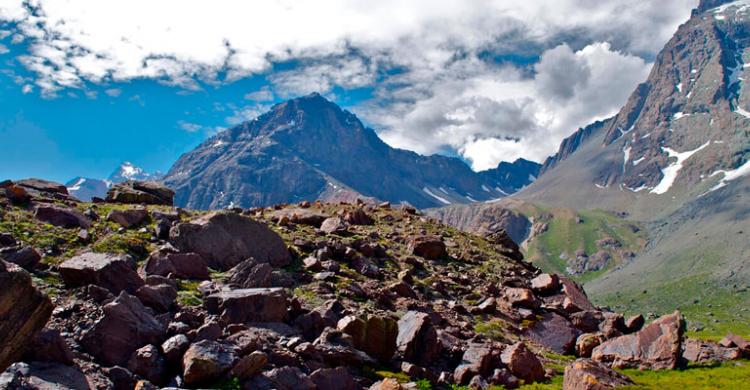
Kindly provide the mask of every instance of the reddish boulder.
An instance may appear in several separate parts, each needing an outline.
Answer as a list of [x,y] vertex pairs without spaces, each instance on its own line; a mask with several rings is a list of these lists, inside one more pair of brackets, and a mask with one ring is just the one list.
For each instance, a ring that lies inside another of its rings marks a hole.
[[268,361],[268,356],[264,353],[260,351],[255,351],[239,360],[231,370],[231,375],[241,380],[249,379],[261,371]]
[[155,286],[147,285],[143,286],[138,289],[135,294],[143,304],[152,308],[159,313],[163,313],[168,311],[172,308],[177,297],[177,290],[172,286],[168,284],[153,285]]
[[116,299],[103,307],[103,316],[96,321],[94,325],[83,333],[81,342],[86,350],[104,364],[125,366],[132,355],[139,348],[148,344],[160,344],[166,331],[164,324],[158,321],[142,303],[135,297],[123,291]]
[[111,254],[87,252],[65,261],[59,267],[59,271],[66,285],[70,287],[77,287],[91,284],[103,287],[116,294],[123,290],[133,293],[145,283],[135,271],[135,261],[131,256],[122,254]]
[[147,259],[141,271],[147,275],[153,275],[168,276],[171,274],[179,278],[203,280],[209,279],[209,271],[202,257],[196,253],[179,253],[164,249],[152,252]]
[[148,211],[144,208],[134,208],[136,209],[112,210],[107,216],[107,220],[118,224],[125,228],[130,228],[141,224],[148,219]]
[[234,288],[247,288],[270,287],[273,269],[269,263],[259,263],[252,259],[248,259],[233,267],[227,274],[229,285]]
[[316,386],[311,379],[306,376],[298,367],[282,367],[280,368],[276,368],[265,373],[265,375],[273,384],[277,390],[315,390]]
[[202,256],[208,266],[224,272],[250,257],[259,262],[265,262],[278,267],[285,266],[290,263],[291,257],[281,237],[265,225],[254,220],[231,212],[214,212],[192,221],[177,224],[170,231],[170,242],[182,252],[194,252]]
[[683,344],[683,348],[682,357],[689,362],[693,363],[710,364],[720,363],[726,361],[737,360],[742,358],[742,353],[737,347],[725,347],[715,342],[692,339],[686,339]]
[[408,311],[398,322],[397,350],[402,354],[404,361],[413,362],[420,365],[429,365],[436,356],[441,351],[437,339],[437,333],[432,325],[428,314],[414,311]]
[[321,231],[327,234],[339,234],[347,232],[347,224],[342,218],[338,217],[331,217],[324,220],[321,225],[320,228]]
[[644,319],[643,315],[639,314],[638,315],[632,316],[626,319],[624,324],[626,329],[626,333],[633,333],[638,331],[642,328],[645,323],[645,319]]
[[165,186],[157,182],[141,181],[130,181],[117,184],[108,190],[106,197],[106,202],[114,203],[137,204],[144,204],[173,206],[174,192]]
[[560,354],[567,354],[571,353],[575,344],[576,340],[580,333],[567,319],[555,313],[544,313],[540,320],[536,321],[528,328],[524,330],[524,334],[531,340]]
[[351,211],[344,213],[343,220],[347,223],[351,225],[372,225],[374,222],[372,218],[363,210],[360,207]]
[[391,318],[376,316],[369,316],[364,319],[353,316],[348,316],[338,321],[338,329],[352,337],[353,343],[356,348],[379,360],[382,364],[391,360],[396,350],[396,343],[399,332],[399,327],[397,322]]
[[221,315],[222,320],[227,323],[270,322],[281,322],[286,315],[287,307],[287,301],[285,291],[281,288],[252,288],[217,292],[205,298],[204,305],[210,314]]
[[543,273],[531,280],[531,289],[540,294],[546,294],[555,292],[559,290],[560,286],[560,282],[559,277],[555,274]]
[[36,207],[34,214],[35,218],[43,222],[45,222],[55,226],[66,228],[81,228],[88,229],[91,225],[91,220],[89,219],[80,212],[72,208],[62,206],[46,204],[43,204]]
[[20,358],[35,336],[44,326],[50,318],[53,309],[53,305],[49,298],[34,287],[30,276],[18,266],[0,261],[0,312],[0,352],[0,371],[4,370],[13,362]]
[[592,353],[592,360],[607,363],[611,363],[614,368],[632,368],[656,370],[661,369],[673,369],[677,367],[680,361],[682,340],[685,324],[684,320],[679,312],[661,317],[645,327],[637,333],[618,337],[607,341],[594,349]]
[[237,358],[233,349],[229,347],[214,341],[203,340],[191,345],[185,353],[183,357],[183,377],[186,385],[192,387],[212,381],[220,378],[230,371],[234,365]]
[[166,366],[166,361],[156,345],[147,345],[135,351],[128,363],[128,369],[133,373],[142,377],[155,384],[161,384],[165,381],[167,373]]
[[345,367],[338,367],[336,368],[318,369],[311,374],[310,378],[317,388],[319,390],[356,390],[360,389],[353,377]]
[[38,265],[41,260],[41,256],[37,250],[31,247],[25,246],[16,246],[14,247],[8,247],[0,249],[0,259],[17,265],[27,270],[32,270]]
[[506,348],[501,355],[501,360],[512,374],[518,378],[524,380],[526,384],[545,380],[545,371],[543,366],[535,354],[528,349],[521,341]]
[[563,386],[563,390],[604,390],[631,385],[635,384],[629,378],[617,372],[602,364],[589,359],[579,359],[574,362],[565,368]]
[[577,338],[575,348],[575,352],[576,356],[586,358],[591,357],[591,352],[592,354],[594,348],[602,344],[607,339],[600,333],[586,333],[581,335]]
[[539,306],[539,302],[531,290],[526,288],[518,288],[510,287],[505,289],[505,296],[507,301],[514,306],[521,307],[534,308]]
[[409,252],[414,255],[423,257],[429,260],[444,258],[448,256],[446,246],[441,237],[428,235],[429,236],[420,236],[412,237],[409,241]]
[[74,355],[67,343],[58,330],[45,328],[37,334],[31,342],[24,356],[24,361],[52,362],[67,365],[74,365]]
[[476,375],[487,375],[491,368],[492,351],[490,347],[484,344],[472,343],[464,353],[461,362],[454,371],[454,382],[458,384],[466,384]]
[[164,354],[166,360],[169,364],[173,364],[177,363],[181,361],[183,355],[190,345],[189,339],[183,334],[179,334],[171,337],[162,343],[161,348]]

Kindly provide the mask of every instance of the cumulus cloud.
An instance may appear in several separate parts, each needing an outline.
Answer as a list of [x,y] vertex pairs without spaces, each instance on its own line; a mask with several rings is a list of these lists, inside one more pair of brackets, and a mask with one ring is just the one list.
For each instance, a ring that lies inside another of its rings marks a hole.
[[[3,29],[12,32],[12,43],[24,41],[29,50],[16,58],[35,75],[35,89],[49,96],[68,88],[86,88],[87,83],[109,84],[139,78],[148,78],[187,89],[199,89],[202,83],[227,83],[249,75],[265,74],[272,87],[247,94],[247,100],[260,103],[315,91],[330,95],[334,89],[372,88],[374,98],[352,109],[366,118],[390,144],[424,153],[449,151],[461,153],[477,169],[489,168],[501,160],[523,157],[539,160],[554,150],[562,137],[591,120],[612,114],[646,73],[650,62],[698,0],[633,1],[629,0],[546,0],[521,2],[513,0],[475,0],[468,6],[464,0],[384,0],[376,2],[341,0],[251,2],[182,0],[177,8],[173,2],[76,0],[0,0],[0,21],[13,22]],[[268,105],[256,104],[231,110],[230,123],[247,119]],[[512,61],[519,54],[531,62]],[[277,72],[275,64],[292,64]]]

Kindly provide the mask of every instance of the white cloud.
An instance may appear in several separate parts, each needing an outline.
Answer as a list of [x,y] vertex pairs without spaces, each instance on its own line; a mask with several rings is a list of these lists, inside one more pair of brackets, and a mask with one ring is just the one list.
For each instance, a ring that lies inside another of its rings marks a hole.
[[[519,156],[539,160],[554,151],[562,137],[591,120],[612,114],[645,76],[651,60],[699,0],[634,1],[630,0],[540,0],[536,1],[474,0],[468,6],[465,0],[383,0],[375,2],[341,0],[240,2],[231,0],[163,2],[143,0],[115,1],[85,0],[32,0],[35,11],[31,13],[21,0],[0,0],[0,20],[16,21],[13,42],[25,40],[29,51],[17,59],[36,76],[34,83],[46,97],[66,88],[84,88],[87,82],[108,84],[144,77],[189,89],[199,89],[198,81],[217,83],[255,74],[265,73],[274,88],[247,94],[247,99],[258,103],[315,91],[330,95],[334,88],[374,87],[374,100],[352,109],[375,125],[389,144],[430,154],[449,148],[462,154],[479,170]],[[541,60],[528,66],[499,63],[486,59],[520,53]],[[232,110],[230,124],[254,117],[268,106],[257,104]],[[271,72],[272,65],[284,62],[296,64],[286,71]]]
[[181,129],[191,133],[196,132],[202,129],[203,128],[201,125],[188,122],[184,121],[178,121],[178,125]]

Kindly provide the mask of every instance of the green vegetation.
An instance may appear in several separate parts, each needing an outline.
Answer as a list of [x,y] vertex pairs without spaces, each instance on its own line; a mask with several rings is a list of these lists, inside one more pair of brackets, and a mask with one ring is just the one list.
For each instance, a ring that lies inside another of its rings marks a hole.
[[740,362],[731,362],[713,367],[694,367],[683,370],[663,371],[653,371],[623,370],[622,372],[633,380],[637,384],[622,389],[661,389],[665,390],[704,389],[737,389],[746,388],[750,382],[750,362],[742,361]]
[[197,289],[201,282],[197,281],[185,280],[180,280],[177,300],[180,305],[185,306],[199,306],[203,304],[202,297],[202,293]]
[[[645,240],[639,228],[633,223],[601,210],[581,211],[577,212],[571,209],[557,208],[552,209],[539,206],[526,205],[521,211],[525,216],[539,222],[547,224],[547,229],[529,242],[526,255],[532,262],[546,272],[564,273],[567,265],[565,257],[571,258],[575,256],[576,252],[581,250],[590,256],[602,250],[608,253],[611,258],[605,269],[591,272],[578,276],[573,277],[582,283],[597,277],[615,265],[623,262],[624,258],[623,254],[627,252],[639,252],[645,244]],[[596,242],[605,239],[612,239],[621,245],[617,248],[608,248],[600,247]]]

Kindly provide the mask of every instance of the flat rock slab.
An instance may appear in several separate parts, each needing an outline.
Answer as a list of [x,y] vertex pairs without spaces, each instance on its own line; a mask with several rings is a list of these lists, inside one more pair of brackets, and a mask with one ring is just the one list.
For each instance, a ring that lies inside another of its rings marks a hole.
[[91,220],[89,219],[80,212],[72,208],[54,205],[43,204],[36,207],[34,214],[35,218],[43,222],[45,222],[55,226],[66,228],[81,228],[88,229],[91,225]]
[[112,254],[88,252],[74,257],[62,263],[59,267],[59,271],[66,285],[70,287],[78,287],[93,284],[107,289],[116,294],[123,290],[133,293],[145,283],[135,271],[135,261],[131,256],[122,254]]
[[572,325],[572,323],[565,318],[555,313],[545,313],[540,320],[535,322],[532,326],[523,332],[531,340],[560,354],[566,354],[573,351],[577,337],[582,333]]
[[287,309],[287,297],[283,288],[251,288],[226,291],[213,294],[205,298],[204,305],[209,313],[219,315],[228,323],[274,322],[280,322],[285,318]]

